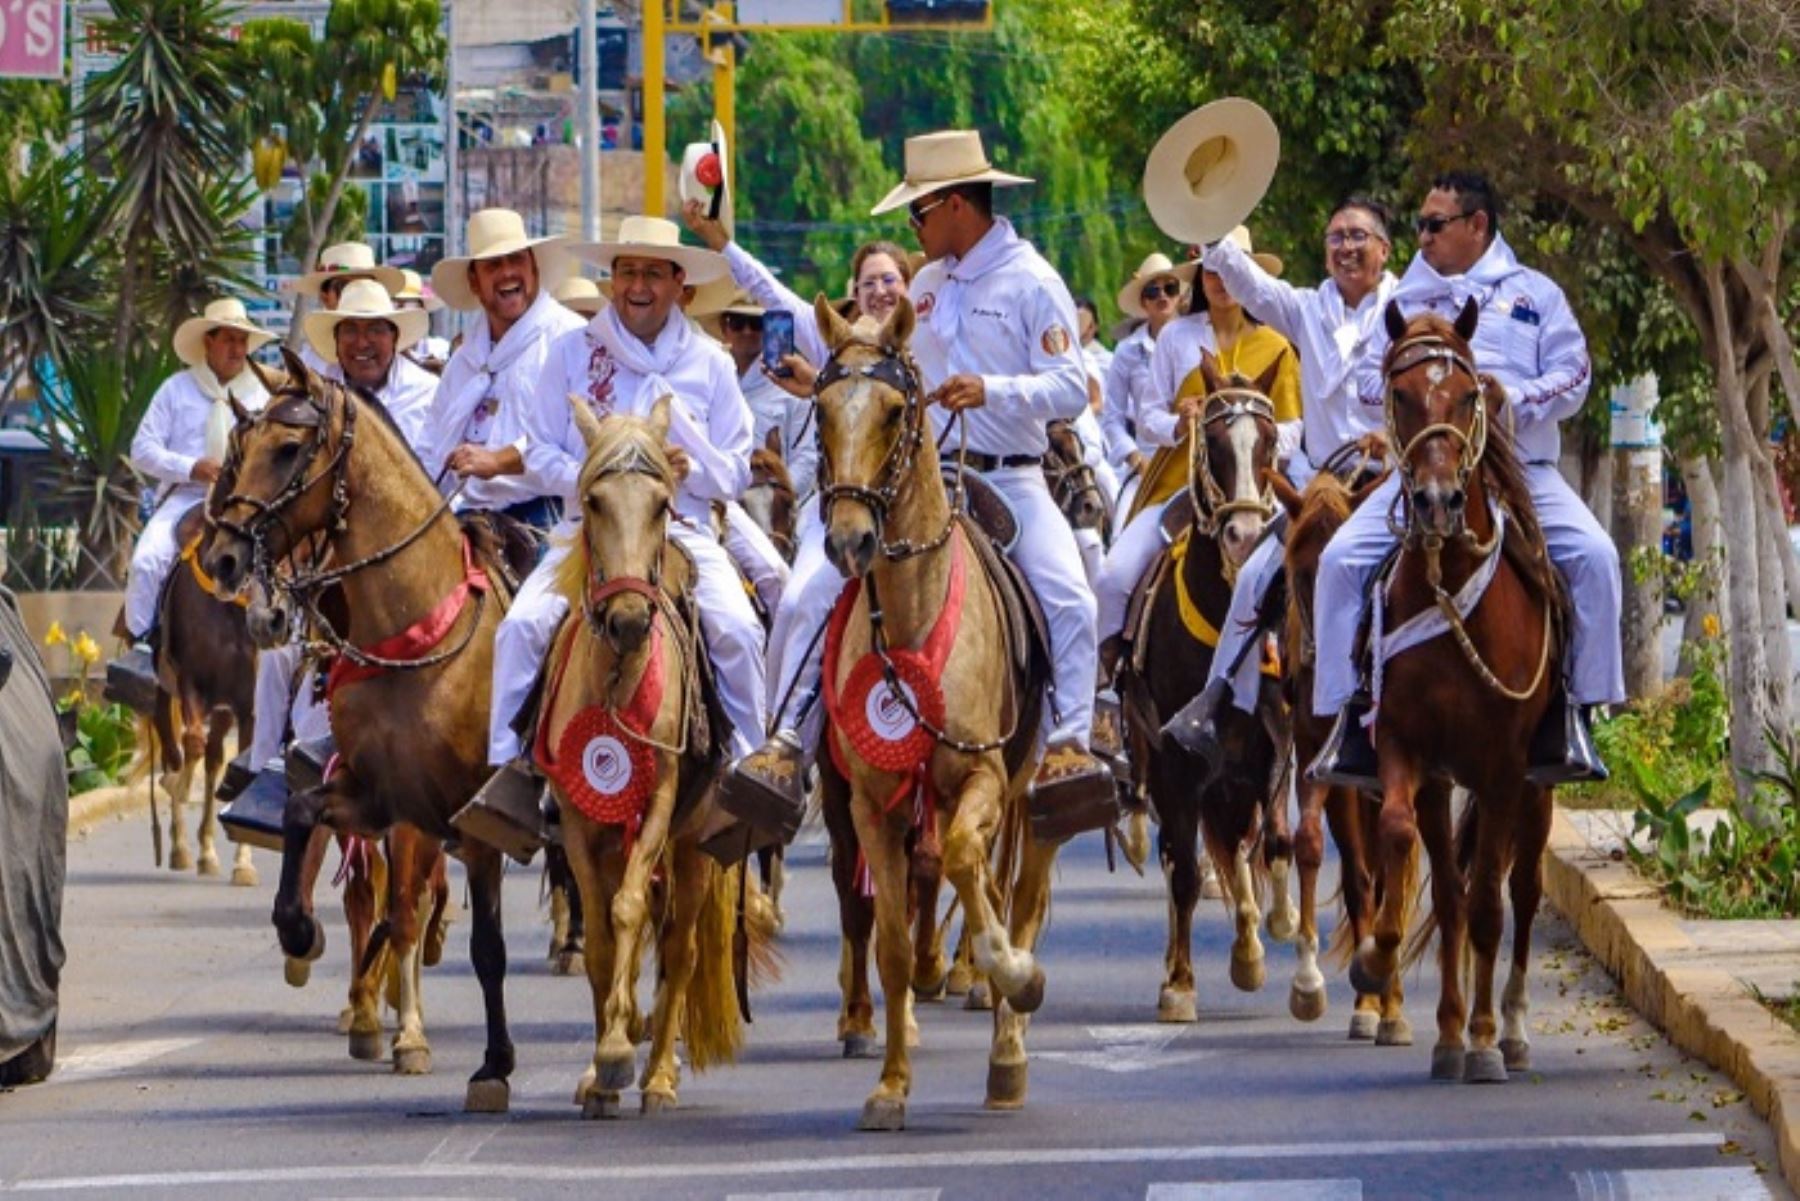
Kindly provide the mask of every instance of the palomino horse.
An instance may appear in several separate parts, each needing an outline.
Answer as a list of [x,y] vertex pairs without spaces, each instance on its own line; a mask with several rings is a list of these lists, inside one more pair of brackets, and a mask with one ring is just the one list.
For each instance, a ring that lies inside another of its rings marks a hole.
[[[664,450],[670,421],[666,397],[647,421],[616,414],[600,422],[576,399],[572,411],[589,450],[577,485],[582,506],[581,537],[559,569],[557,587],[570,601],[570,613],[550,650],[548,685],[535,755],[552,782],[562,813],[565,849],[578,883],[587,926],[586,965],[595,1014],[595,1053],[576,1093],[585,1117],[617,1117],[621,1094],[636,1078],[637,977],[642,950],[654,932],[660,980],[651,1021],[651,1047],[640,1084],[643,1113],[675,1107],[679,1079],[678,1036],[695,1071],[735,1059],[742,1037],[733,959],[740,868],[722,869],[701,850],[707,794],[723,757],[702,691],[698,624],[678,609],[690,567],[666,533],[677,482]],[[654,913],[653,874],[661,873],[662,914]],[[747,917],[747,934],[760,943],[768,929]]]
[[[916,314],[905,299],[879,328],[869,319],[851,328],[821,296],[815,313],[832,355],[817,383],[828,557],[851,581],[828,630],[824,674],[829,750],[849,783],[851,813],[874,893],[878,967],[885,998],[885,1056],[879,1083],[862,1108],[861,1127],[870,1130],[903,1130],[911,1076],[906,1034],[915,959],[908,930],[910,843],[941,845],[943,871],[956,890],[978,966],[998,993],[987,1086],[987,1106],[1006,1110],[1022,1105],[1027,1086],[1026,1017],[1042,1003],[1046,981],[1032,951],[1048,906],[1049,874],[1058,845],[1032,839],[1026,817],[1026,791],[1035,770],[1038,696],[1014,671],[1000,580],[989,575],[972,529],[958,520],[942,479],[919,375],[906,350]],[[997,837],[999,867],[989,867]]]
[[[184,552],[162,595],[156,663],[159,692],[152,722],[163,752],[163,786],[170,796],[170,868],[179,872],[196,866],[200,876],[218,875],[221,867],[215,847],[217,801],[215,793],[224,765],[224,740],[234,725],[240,739],[248,739],[252,725],[256,650],[247,631],[243,606],[225,597],[199,566],[195,549],[204,531],[203,504],[197,504],[177,522],[177,539]],[[182,812],[196,768],[204,761],[204,802],[198,833],[199,855],[197,866],[190,858]],[[238,843],[231,883],[251,887],[258,882],[249,844]]]
[[[493,639],[502,606],[495,547],[474,545],[385,412],[367,397],[311,373],[297,357],[287,354],[291,378],[256,418],[241,412],[233,444],[234,490],[212,497],[214,534],[203,564],[224,588],[239,588],[254,572],[267,581],[273,561],[290,555],[305,540],[319,549],[309,561],[331,567],[296,567],[280,585],[307,610],[316,630],[339,654],[328,688],[338,767],[320,787],[292,798],[285,815],[282,877],[273,915],[284,952],[306,959],[322,931],[301,903],[301,870],[316,825],[373,837],[404,821],[435,842],[455,837],[450,818],[487,778],[486,727]],[[505,950],[500,917],[501,861],[496,849],[465,837],[460,843],[472,897],[472,956],[486,1007],[487,1052],[469,1084],[465,1107],[474,1111],[504,1111],[514,1057],[503,1008]],[[400,964],[400,1030],[393,1044],[397,1071],[429,1071],[430,1056],[418,996],[418,897],[390,906],[390,949]],[[320,617],[317,599],[334,586],[342,590],[344,628]]]
[[[1378,832],[1386,880],[1403,881],[1415,839],[1421,836],[1430,859],[1441,985],[1432,1078],[1498,1083],[1530,1061],[1525,1023],[1531,927],[1541,895],[1541,859],[1551,821],[1551,793],[1526,779],[1528,748],[1560,670],[1561,590],[1547,555],[1507,421],[1505,393],[1492,378],[1478,374],[1468,346],[1480,312],[1472,299],[1452,324],[1428,313],[1407,321],[1394,303],[1384,313],[1391,344],[1383,360],[1389,440],[1398,450],[1401,550],[1377,602],[1385,605],[1375,628],[1402,635],[1414,617],[1431,624],[1386,658],[1382,638],[1374,637],[1376,740],[1382,795]],[[1360,992],[1381,991],[1400,969],[1409,889],[1386,889],[1372,932],[1358,947],[1350,970]],[[1502,1003],[1503,1031],[1495,1026],[1493,980],[1504,920],[1502,882],[1510,885],[1514,926],[1511,968]],[[1451,783],[1461,784],[1470,794],[1458,830],[1451,829]],[[1473,1004],[1466,1011],[1462,975],[1466,965],[1473,971]],[[1411,949],[1422,955],[1428,929]],[[1465,927],[1473,964],[1465,965]],[[1474,579],[1473,596],[1458,595]]]
[[1212,355],[1203,353],[1200,370],[1206,393],[1187,437],[1191,461],[1185,503],[1191,511],[1188,527],[1148,576],[1121,677],[1138,788],[1146,792],[1159,820],[1159,852],[1170,887],[1169,937],[1158,1004],[1159,1021],[1192,1022],[1198,1015],[1192,959],[1192,916],[1203,884],[1196,846],[1203,840],[1235,924],[1229,978],[1242,991],[1259,990],[1265,979],[1264,953],[1258,934],[1262,903],[1274,878],[1270,934],[1285,940],[1294,926],[1285,878],[1291,854],[1286,833],[1285,749],[1261,719],[1227,707],[1219,716],[1226,768],[1217,780],[1204,781],[1190,756],[1161,735],[1162,721],[1190,701],[1204,683],[1229,608],[1235,572],[1249,556],[1273,511],[1272,499],[1258,489],[1276,454],[1276,428],[1267,392],[1275,368],[1256,381],[1221,373]]
[[[1378,800],[1351,789],[1302,778],[1298,783],[1299,819],[1294,836],[1294,856],[1299,878],[1298,968],[1290,990],[1290,1012],[1301,1021],[1315,1021],[1326,1014],[1325,980],[1319,968],[1318,879],[1324,858],[1325,830],[1328,826],[1340,859],[1340,890],[1345,918],[1333,940],[1332,953],[1346,955],[1368,935],[1373,914],[1386,889],[1380,857],[1365,828]],[[1327,465],[1300,494],[1281,474],[1271,474],[1270,481],[1290,520],[1285,542],[1286,616],[1284,634],[1283,679],[1292,718],[1295,763],[1311,763],[1329,736],[1331,721],[1312,714],[1311,699],[1317,658],[1312,638],[1312,600],[1319,561],[1329,540],[1386,474],[1364,483],[1353,476],[1354,492]],[[1411,1045],[1412,1034],[1403,1009],[1402,976],[1396,972],[1382,994],[1358,994],[1349,1027],[1350,1039],[1372,1040],[1378,1045]],[[1416,885],[1417,843],[1397,887],[1410,891]],[[1363,452],[1368,463],[1377,450],[1370,445]]]

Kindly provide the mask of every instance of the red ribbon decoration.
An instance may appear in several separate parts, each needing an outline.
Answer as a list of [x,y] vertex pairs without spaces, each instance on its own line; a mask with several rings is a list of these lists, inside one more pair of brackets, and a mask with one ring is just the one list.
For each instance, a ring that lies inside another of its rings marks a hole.
[[[491,584],[486,572],[474,562],[467,536],[462,539],[464,578],[422,618],[406,629],[367,647],[358,648],[363,654],[398,662],[422,659],[431,653],[454,627],[473,593],[486,591]],[[377,664],[361,664],[339,654],[327,675],[326,693],[327,701],[339,688],[384,674],[391,669]]]

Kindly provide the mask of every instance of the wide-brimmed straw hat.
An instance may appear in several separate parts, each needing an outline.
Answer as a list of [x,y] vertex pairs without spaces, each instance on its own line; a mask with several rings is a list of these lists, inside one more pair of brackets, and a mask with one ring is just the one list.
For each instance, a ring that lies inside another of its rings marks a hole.
[[706,294],[706,289],[714,289],[718,281],[707,285],[688,307],[688,314],[699,322],[708,333],[717,338],[722,335],[722,320],[727,314],[760,319],[767,310],[742,289],[734,288],[722,297],[717,293]]
[[557,301],[573,311],[586,316],[592,316],[607,304],[607,299],[596,282],[583,276],[572,276],[558,285],[553,294]]
[[201,315],[187,319],[177,329],[172,340],[174,352],[181,361],[191,367],[205,364],[205,335],[215,329],[225,328],[242,331],[248,336],[248,349],[252,352],[275,339],[276,335],[258,328],[251,322],[241,301],[235,298],[226,297],[209,302]]
[[299,279],[294,287],[303,295],[317,296],[325,283],[330,280],[374,279],[391,293],[397,291],[405,284],[401,269],[377,264],[373,248],[362,242],[347,242],[328,247],[321,252],[316,268]]
[[1254,102],[1240,98],[1226,98],[1206,104],[1183,117],[1158,140],[1147,160],[1143,180],[1144,200],[1156,225],[1168,236],[1183,243],[1204,244],[1216,241],[1248,217],[1267,190],[1279,158],[1279,133],[1271,117]]
[[1155,252],[1146,257],[1120,290],[1117,296],[1118,308],[1129,317],[1142,318],[1146,316],[1140,295],[1144,286],[1156,279],[1167,277],[1177,279],[1184,296],[1192,284],[1193,264],[1177,267],[1167,254]]
[[[1255,251],[1249,230],[1241,224],[1232,229],[1221,239],[1233,242],[1260,267],[1271,276],[1280,277],[1284,269],[1284,262],[1279,256],[1269,253]],[[1202,264],[1197,261],[1185,265],[1188,272],[1187,278],[1191,282],[1194,270]]]
[[420,309],[398,309],[391,294],[374,281],[357,279],[344,288],[336,310],[310,312],[303,319],[304,334],[314,350],[328,363],[338,363],[334,331],[341,321],[383,319],[395,324],[398,332],[396,351],[405,351],[424,337],[429,328],[429,315]]
[[419,273],[410,269],[402,269],[403,286],[392,294],[397,302],[415,301],[421,303],[425,312],[434,313],[445,308],[443,301],[436,295],[434,290],[425,285]]
[[698,287],[726,275],[728,270],[724,256],[712,250],[681,244],[678,225],[661,217],[633,215],[622,219],[615,240],[574,244],[569,249],[577,257],[611,271],[616,257],[632,257],[670,261],[684,271],[684,283]]
[[522,250],[532,250],[536,259],[540,289],[554,290],[571,272],[572,265],[565,256],[566,240],[558,236],[530,237],[521,214],[509,209],[489,208],[473,213],[467,224],[466,255],[443,258],[433,267],[431,281],[434,291],[452,308],[466,311],[480,308],[480,301],[468,282],[468,267],[476,261],[504,257]]
[[871,210],[871,215],[880,215],[897,209],[920,197],[948,187],[985,182],[1000,186],[1014,186],[1033,183],[1032,179],[999,171],[988,160],[978,130],[949,130],[907,138],[904,149],[905,179]]

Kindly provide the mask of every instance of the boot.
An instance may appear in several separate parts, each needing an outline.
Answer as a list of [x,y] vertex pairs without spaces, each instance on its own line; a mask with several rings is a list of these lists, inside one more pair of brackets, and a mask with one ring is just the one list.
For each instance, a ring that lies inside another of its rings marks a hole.
[[245,750],[235,757],[226,765],[221,782],[215,793],[216,799],[221,802],[231,802],[246,790],[256,777],[256,772],[251,763],[251,751]]
[[770,737],[761,747],[738,760],[720,782],[718,801],[723,812],[762,831],[777,835],[784,846],[796,835],[804,813],[804,753],[796,733],[783,729]]
[[1339,714],[1324,746],[1306,772],[1309,780],[1375,793],[1380,793],[1378,758],[1364,722],[1372,703],[1366,693],[1357,692]]
[[290,744],[285,757],[285,771],[288,790],[296,794],[317,788],[324,782],[326,770],[336,752],[334,737],[328,735],[319,739],[308,741],[297,740]]
[[451,824],[464,835],[492,846],[523,864],[528,864],[546,841],[541,805],[544,784],[530,767],[528,760],[521,758],[496,771],[465,806],[452,817]]
[[1034,838],[1044,842],[1060,841],[1089,830],[1113,826],[1119,815],[1118,789],[1112,770],[1070,739],[1050,744],[1029,787],[1029,814]]
[[153,652],[146,642],[138,642],[119,658],[108,663],[102,697],[110,702],[123,704],[134,711],[148,716],[153,714],[159,688]]
[[1199,761],[1202,768],[1202,788],[1217,777],[1222,767],[1223,752],[1216,721],[1219,707],[1230,702],[1232,685],[1228,679],[1221,678],[1209,682],[1203,690],[1163,725],[1161,733]]
[[1532,739],[1526,774],[1528,780],[1541,787],[1553,787],[1565,783],[1606,781],[1610,776],[1594,745],[1591,724],[1593,706],[1570,704],[1565,690],[1559,687],[1555,690]]
[[232,841],[279,852],[283,850],[284,811],[290,794],[285,774],[281,768],[272,766],[253,773],[251,780],[217,815],[220,822]]
[[1100,644],[1098,659],[1098,685],[1095,693],[1090,744],[1093,753],[1109,766],[1123,785],[1129,786],[1129,764],[1126,757],[1122,708],[1116,686],[1117,664],[1124,651],[1124,639],[1119,635],[1111,635]]

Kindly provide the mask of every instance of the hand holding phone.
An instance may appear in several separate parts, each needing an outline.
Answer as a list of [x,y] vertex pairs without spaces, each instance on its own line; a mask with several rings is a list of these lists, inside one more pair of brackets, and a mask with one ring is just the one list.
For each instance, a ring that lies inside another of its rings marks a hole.
[[792,372],[783,362],[784,357],[795,353],[795,331],[793,314],[788,310],[769,309],[763,314],[762,359],[765,368],[771,375],[782,378],[790,377]]

